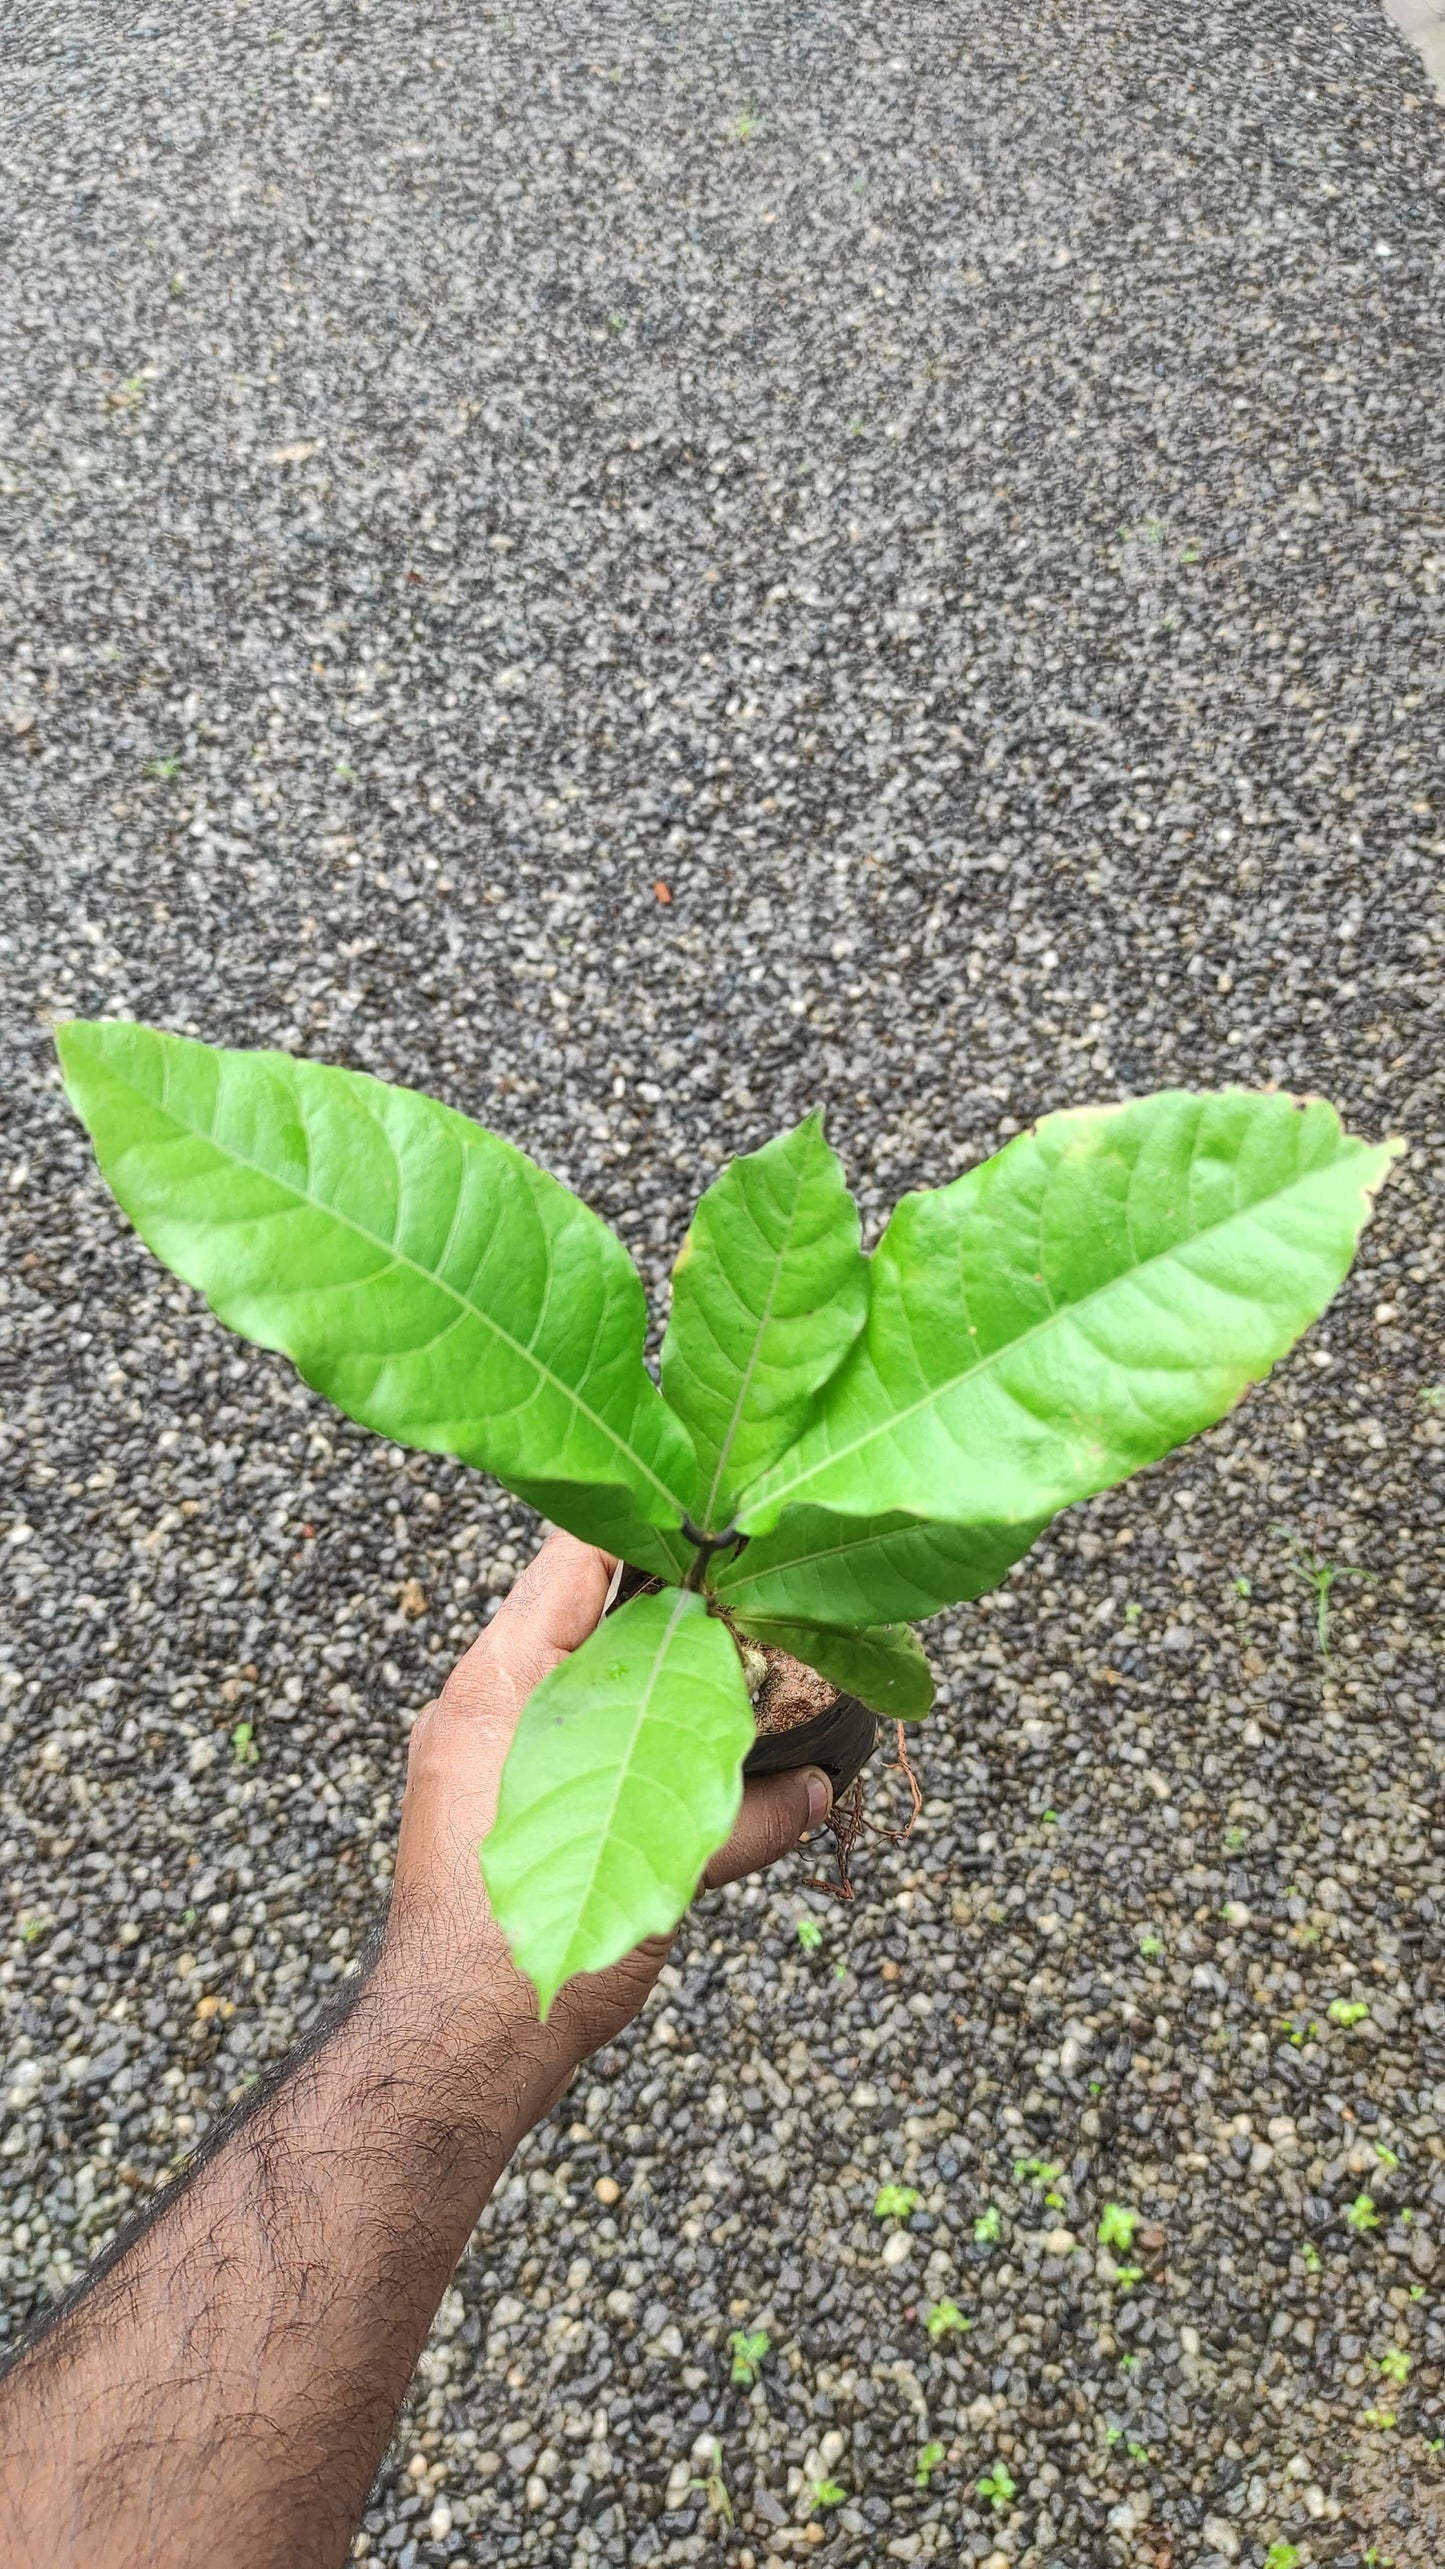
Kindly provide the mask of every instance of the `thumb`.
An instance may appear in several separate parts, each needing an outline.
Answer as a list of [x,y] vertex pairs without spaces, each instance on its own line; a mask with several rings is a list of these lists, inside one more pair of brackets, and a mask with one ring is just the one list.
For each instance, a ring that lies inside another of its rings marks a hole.
[[703,1876],[704,1888],[718,1888],[764,1867],[795,1848],[804,1832],[825,1822],[832,1805],[832,1788],[826,1775],[815,1767],[759,1777],[746,1785],[738,1819],[731,1837],[710,1861]]

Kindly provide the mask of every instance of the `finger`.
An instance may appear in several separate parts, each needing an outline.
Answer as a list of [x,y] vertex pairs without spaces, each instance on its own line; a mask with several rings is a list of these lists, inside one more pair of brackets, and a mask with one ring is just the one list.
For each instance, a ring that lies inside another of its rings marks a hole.
[[705,1887],[716,1888],[763,1868],[795,1848],[806,1829],[822,1825],[832,1806],[831,1784],[821,1770],[810,1768],[755,1779],[746,1786],[738,1821],[727,1844],[711,1859],[704,1876]]
[[564,1655],[579,1645],[597,1626],[616,1564],[613,1556],[561,1530],[554,1530],[524,1569],[488,1629],[498,1643],[509,1644],[524,1637],[529,1645]]
[[560,1530],[553,1532],[521,1574],[496,1614],[455,1669],[449,1688],[467,1699],[477,1678],[504,1675],[512,1682],[504,1689],[516,1713],[533,1685],[589,1636],[600,1620],[615,1563],[610,1555]]

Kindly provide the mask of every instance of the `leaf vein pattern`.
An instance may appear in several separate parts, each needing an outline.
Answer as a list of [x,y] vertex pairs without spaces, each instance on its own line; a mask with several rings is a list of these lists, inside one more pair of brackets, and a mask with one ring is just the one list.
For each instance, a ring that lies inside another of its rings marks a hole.
[[[1169,1244],[1122,1274],[1112,1276],[1054,1316],[1039,1320],[999,1347],[979,1356],[885,1419],[870,1423],[844,1442],[830,1442],[822,1465],[813,1459],[786,1480],[773,1482],[766,1489],[769,1501],[786,1500],[788,1493],[845,1457],[897,1431],[922,1410],[939,1401],[974,1376],[990,1372],[1059,1319],[1073,1316],[1126,1282],[1142,1278],[1150,1268],[1181,1256],[1236,1220],[1261,1219],[1257,1205],[1242,1209],[1237,1204],[1214,1222],[1200,1226],[1190,1241]],[[1301,1177],[1298,1171],[1266,1200],[1274,1207],[1320,1171],[1308,1171]]]
[[[389,1263],[401,1266],[456,1302],[464,1316],[470,1315],[490,1334],[535,1368],[541,1381],[583,1417],[673,1506],[681,1509],[682,1501],[641,1453],[572,1386],[563,1381],[534,1350],[473,1301],[470,1296],[348,1213],[343,1213],[313,1192],[309,1133],[303,1116],[299,1118],[307,1159],[305,1186],[281,1177],[231,1143],[220,1141],[211,1125],[198,1126],[176,1112],[173,1119],[183,1131],[205,1140],[242,1168],[295,1196],[294,1206],[274,1208],[276,1216],[311,1208],[387,1255]],[[162,1055],[162,1112],[174,1113],[169,1105],[170,1055]],[[272,1217],[252,1215],[236,1216],[242,1222]]]

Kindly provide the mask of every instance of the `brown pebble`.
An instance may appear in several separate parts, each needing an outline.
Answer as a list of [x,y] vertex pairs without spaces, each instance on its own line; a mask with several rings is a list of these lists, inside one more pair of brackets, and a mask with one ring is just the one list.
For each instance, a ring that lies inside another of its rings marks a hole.
[[594,2192],[599,2202],[606,2206],[611,2206],[620,2199],[621,2189],[617,2181],[611,2177],[604,2175],[595,2180]]

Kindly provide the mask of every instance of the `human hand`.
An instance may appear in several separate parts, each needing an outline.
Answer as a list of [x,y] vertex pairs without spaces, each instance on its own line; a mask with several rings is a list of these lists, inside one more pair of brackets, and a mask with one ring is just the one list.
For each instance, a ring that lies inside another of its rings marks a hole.
[[[563,1532],[552,1533],[412,1731],[392,1903],[378,1976],[406,1993],[407,2008],[436,2027],[436,2038],[464,2076],[471,2061],[485,2057],[494,2076],[498,2037],[515,2048],[518,2134],[554,2101],[586,2054],[614,2036],[642,2007],[666,1958],[668,1939],[651,1939],[607,1972],[577,1977],[559,1992],[545,2027],[539,2026],[534,1993],[514,1965],[489,1907],[476,1853],[495,1818],[502,1767],[526,1699],[544,1676],[592,1633],[602,1613],[614,1564],[608,1556]],[[713,1889],[769,1864],[825,1818],[831,1802],[830,1784],[818,1769],[750,1780],[733,1835],[705,1869],[704,1884]]]

